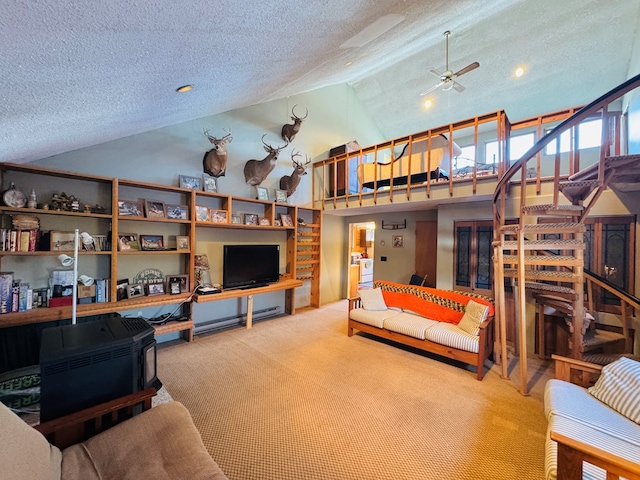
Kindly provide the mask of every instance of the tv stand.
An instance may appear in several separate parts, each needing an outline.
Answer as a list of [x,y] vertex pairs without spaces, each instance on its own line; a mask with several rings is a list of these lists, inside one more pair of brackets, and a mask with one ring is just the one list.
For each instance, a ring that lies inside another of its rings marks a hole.
[[285,290],[288,299],[285,303],[286,313],[291,315],[295,314],[295,288],[302,286],[302,280],[292,279],[285,279],[277,282],[262,286],[252,286],[244,288],[225,290],[218,294],[214,295],[194,295],[193,298],[196,303],[204,303],[228,299],[247,297],[247,302],[246,329],[252,328],[252,320],[253,296],[257,294],[268,293]]

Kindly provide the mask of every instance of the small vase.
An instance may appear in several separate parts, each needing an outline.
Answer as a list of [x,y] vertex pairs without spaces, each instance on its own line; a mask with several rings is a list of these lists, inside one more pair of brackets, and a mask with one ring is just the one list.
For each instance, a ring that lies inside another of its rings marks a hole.
[[35,190],[32,187],[27,204],[28,209],[29,208],[37,208],[37,198]]

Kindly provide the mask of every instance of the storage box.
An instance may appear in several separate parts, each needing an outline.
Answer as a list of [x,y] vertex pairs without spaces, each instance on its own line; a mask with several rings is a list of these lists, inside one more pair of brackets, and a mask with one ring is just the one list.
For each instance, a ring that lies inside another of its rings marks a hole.
[[95,284],[89,285],[91,286],[78,285],[77,297],[79,298],[95,297],[96,293],[96,288]]

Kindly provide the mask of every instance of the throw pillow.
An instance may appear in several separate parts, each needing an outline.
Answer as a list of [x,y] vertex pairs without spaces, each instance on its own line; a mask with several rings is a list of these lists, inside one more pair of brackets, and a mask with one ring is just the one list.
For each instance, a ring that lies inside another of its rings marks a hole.
[[461,320],[458,324],[459,328],[470,334],[477,336],[479,335],[479,325],[484,322],[488,316],[489,308],[488,306],[470,300],[467,305],[465,312]]
[[382,294],[382,290],[379,288],[375,288],[373,289],[367,289],[359,290],[358,293],[361,299],[362,306],[365,310],[374,311],[383,311],[388,310]]
[[623,357],[603,367],[601,375],[595,385],[589,389],[589,393],[599,400],[618,412],[636,423],[640,424],[640,403],[637,398],[640,398],[640,362],[635,361],[625,357]]

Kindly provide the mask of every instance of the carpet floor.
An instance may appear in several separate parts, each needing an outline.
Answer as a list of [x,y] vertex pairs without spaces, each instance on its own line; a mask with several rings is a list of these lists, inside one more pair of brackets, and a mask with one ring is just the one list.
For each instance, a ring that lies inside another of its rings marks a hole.
[[387,343],[359,333],[350,338],[346,335],[347,303],[344,301],[255,324],[252,329],[239,328],[197,337],[190,345],[180,341],[161,345],[158,351],[158,372],[172,398],[186,405],[211,455],[231,480],[294,480],[307,479],[418,480],[458,480],[543,479],[545,421],[541,393],[550,369],[542,366],[531,387],[531,396],[521,396],[516,389],[517,379],[503,380],[494,366],[479,383],[471,370],[437,357]]

